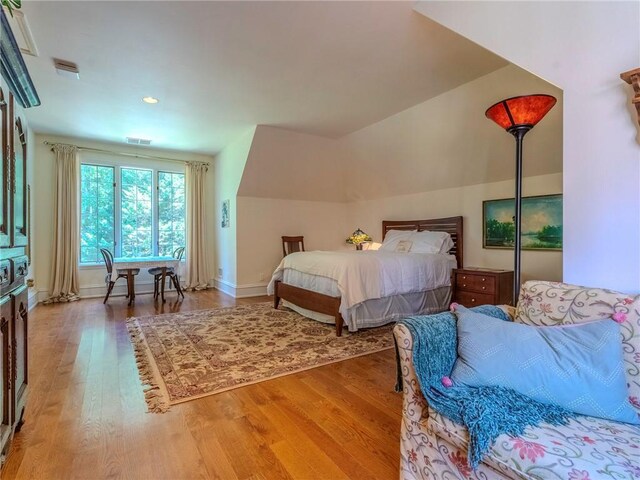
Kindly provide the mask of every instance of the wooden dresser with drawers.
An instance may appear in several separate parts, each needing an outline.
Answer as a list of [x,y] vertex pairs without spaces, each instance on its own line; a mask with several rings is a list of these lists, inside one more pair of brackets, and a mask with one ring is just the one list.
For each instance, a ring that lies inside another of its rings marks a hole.
[[512,303],[513,282],[513,271],[473,267],[454,269],[452,282],[453,288],[453,301],[467,307],[486,304],[491,304],[495,305]]

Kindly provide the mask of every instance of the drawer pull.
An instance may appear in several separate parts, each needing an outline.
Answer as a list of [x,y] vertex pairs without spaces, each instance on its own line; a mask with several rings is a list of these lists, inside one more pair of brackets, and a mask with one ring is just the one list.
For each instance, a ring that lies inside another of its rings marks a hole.
[[486,290],[486,287],[484,286],[482,286],[482,290]]
[[462,276],[462,279],[466,279],[467,277],[466,276]]
[[464,284],[463,283],[463,287],[466,287],[468,285]]
[[483,277],[481,281],[484,282],[486,281],[486,278]]
[[471,301],[473,303],[475,303],[476,299],[474,298],[472,298]]

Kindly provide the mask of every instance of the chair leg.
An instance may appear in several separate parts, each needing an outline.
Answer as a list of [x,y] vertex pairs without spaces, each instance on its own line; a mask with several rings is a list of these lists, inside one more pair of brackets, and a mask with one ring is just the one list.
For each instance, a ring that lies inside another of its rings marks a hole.
[[109,283],[107,291],[103,304],[106,304],[115,283],[116,282],[109,282]]
[[181,288],[179,284],[179,280],[177,275],[173,275],[171,278],[172,282],[173,283],[178,295],[178,297],[182,296],[183,299],[184,297],[184,295]]
[[157,299],[158,293],[158,275],[154,276],[154,293],[153,291],[154,300]]

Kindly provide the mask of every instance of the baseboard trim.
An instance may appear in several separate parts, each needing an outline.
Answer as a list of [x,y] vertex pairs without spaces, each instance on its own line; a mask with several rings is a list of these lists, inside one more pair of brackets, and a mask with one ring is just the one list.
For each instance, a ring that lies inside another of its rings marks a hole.
[[[106,295],[106,285],[104,284],[90,285],[80,287],[79,292],[80,299],[102,298]],[[138,295],[153,294],[153,282],[136,282],[135,287],[135,294]],[[48,291],[42,290],[37,292],[33,295],[35,303],[31,307],[31,296],[29,300],[30,309],[34,307],[39,303],[45,301],[49,296]],[[124,297],[127,293],[127,288],[124,282],[119,285],[115,285],[110,297]],[[165,297],[168,292],[176,292],[173,288],[171,289],[165,288]]]
[[28,299],[28,311],[32,310],[36,307],[39,302],[38,298],[38,294],[39,292],[33,288],[29,288]]
[[267,295],[267,284],[262,283],[258,283],[239,285],[220,279],[214,280],[214,285],[216,289],[235,298],[247,298]]

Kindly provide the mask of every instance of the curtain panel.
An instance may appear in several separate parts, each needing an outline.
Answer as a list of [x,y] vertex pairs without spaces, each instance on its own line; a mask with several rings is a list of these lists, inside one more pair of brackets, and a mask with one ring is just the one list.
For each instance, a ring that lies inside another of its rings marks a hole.
[[79,248],[79,210],[78,201],[79,169],[78,150],[76,146],[55,144],[52,149],[55,155],[55,179],[53,210],[53,240],[49,297],[44,303],[66,302],[79,300],[78,268]]
[[186,259],[187,263],[186,288],[190,290],[200,290],[208,288],[208,284],[210,277],[208,257],[209,253],[206,242],[207,238],[206,231],[207,221],[205,205],[206,201],[206,175],[208,168],[208,164],[200,162],[186,162],[186,201],[187,252]]

